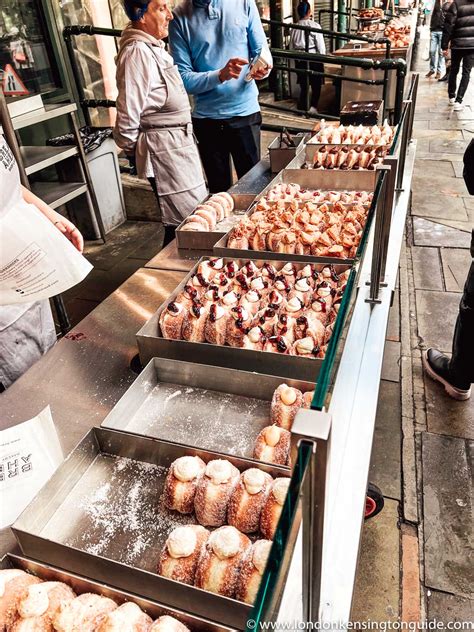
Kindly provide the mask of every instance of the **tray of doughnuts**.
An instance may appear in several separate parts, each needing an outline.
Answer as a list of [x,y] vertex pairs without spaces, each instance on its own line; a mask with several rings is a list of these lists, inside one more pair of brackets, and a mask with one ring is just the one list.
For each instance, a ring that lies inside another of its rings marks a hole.
[[[250,614],[250,598],[261,575],[268,550],[255,551],[254,542],[270,539],[277,524],[286,493],[283,489],[290,473],[287,468],[109,429],[92,428],[27,507],[12,528],[24,555],[117,589],[136,594],[177,611],[182,610],[231,628],[243,629]],[[247,584],[236,581],[245,561],[249,565]],[[224,589],[211,578],[229,576],[229,586]],[[208,537],[222,527],[232,528],[223,533]],[[199,565],[199,559],[205,548],[207,558]]]
[[188,613],[166,607],[155,601],[144,599],[76,574],[17,555],[7,554],[0,562],[0,584],[3,588],[0,598],[0,623],[6,628],[5,632],[51,631],[62,632],[122,632],[127,629],[141,632],[226,632],[229,628],[211,623]]
[[212,194],[205,200],[177,227],[175,235],[178,249],[203,251],[212,251],[214,245],[239,219],[238,209],[236,209],[234,198],[226,192]]
[[315,387],[314,383],[231,369],[162,358],[155,358],[150,361],[102,423],[102,427],[129,432],[196,447],[204,446],[216,452],[283,465],[289,465],[289,436],[294,417],[301,407],[310,407]]
[[316,381],[336,319],[351,267],[346,264],[309,264],[280,260],[213,258],[202,259],[136,335],[142,364],[146,364],[153,357],[171,358],[308,381]]

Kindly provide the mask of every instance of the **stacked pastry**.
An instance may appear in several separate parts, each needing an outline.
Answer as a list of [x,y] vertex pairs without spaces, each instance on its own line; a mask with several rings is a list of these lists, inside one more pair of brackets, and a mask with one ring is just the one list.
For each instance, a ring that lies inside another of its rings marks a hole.
[[234,202],[232,196],[225,192],[222,192],[211,196],[208,200],[197,207],[192,214],[188,216],[180,230],[191,231],[213,231],[216,227],[217,223],[221,221],[230,215],[234,207]]
[[377,8],[367,8],[363,9],[359,9],[358,14],[359,18],[364,19],[380,19],[384,17],[384,13],[383,9]]
[[[284,190],[280,192],[270,193],[256,204],[255,211],[241,220],[230,233],[227,242],[227,247],[241,249],[316,256],[329,256],[343,259],[355,256],[366,221],[372,194],[366,191],[338,192],[302,191],[298,185],[284,185]],[[326,195],[327,202],[319,202]]]
[[308,358],[323,358],[330,338],[350,270],[337,274],[333,266],[326,266],[320,271],[311,265],[297,267],[292,263],[287,263],[279,271],[271,263],[264,263],[259,268],[251,260],[241,267],[234,261],[225,262],[221,259],[210,259],[200,263],[196,272],[173,301],[167,304],[160,315],[159,324],[162,337],[169,339],[224,345],[253,350],[281,353]]
[[253,455],[255,459],[271,463],[290,466],[291,429],[296,415],[300,408],[310,408],[314,391],[303,393],[298,389],[282,383],[274,392],[271,404],[270,415],[270,424],[262,429],[257,438]]
[[[165,504],[170,509],[190,514],[192,510],[183,512],[183,498],[190,500],[194,497],[194,511],[199,524],[191,524],[175,528],[169,535],[161,552],[157,573],[167,578],[250,603],[255,599],[290,482],[289,478],[274,478],[257,468],[251,468],[241,473],[227,460],[212,460],[205,466],[199,457],[184,456],[173,462],[168,473],[165,485]],[[247,534],[260,531],[266,539],[252,543]],[[206,527],[218,527],[211,533]],[[190,501],[185,509],[190,509]]]
[[162,616],[155,622],[134,603],[126,602],[119,606],[113,600],[98,594],[85,593],[78,596],[66,583],[54,581],[44,581],[19,569],[0,570],[0,629],[5,632],[125,632],[189,632],[188,628],[176,619],[168,616]]
[[366,170],[374,170],[378,164],[382,164],[384,158],[388,151],[388,146],[377,146],[369,145],[347,146],[343,145],[335,146],[320,145],[314,155],[313,163],[305,162],[301,168],[316,169]]
[[377,146],[386,145],[391,145],[394,135],[394,128],[389,125],[386,120],[382,126],[374,125],[361,125],[356,126],[350,125],[341,125],[327,124],[323,119],[320,124],[319,131],[309,140],[310,144],[348,144],[373,145]]
[[402,20],[395,18],[388,24],[384,31],[384,36],[391,40],[392,44],[395,48],[403,48],[408,46],[410,42],[410,24],[405,24]]

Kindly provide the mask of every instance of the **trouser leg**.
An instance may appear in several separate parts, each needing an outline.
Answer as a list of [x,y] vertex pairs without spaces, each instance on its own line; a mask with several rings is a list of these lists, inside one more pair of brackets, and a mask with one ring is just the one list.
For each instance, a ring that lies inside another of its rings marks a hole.
[[[165,233],[162,248],[168,245],[175,237],[175,233],[177,226],[163,224]],[[147,178],[151,186],[156,198],[158,206],[161,212],[161,207],[159,197],[157,191],[156,183],[154,178]]]
[[445,63],[445,59],[441,49],[442,31],[436,31],[437,49],[437,72],[441,74],[445,73],[446,64]]
[[436,32],[432,31],[430,33],[430,71],[435,73],[436,65],[437,42],[436,36]]
[[450,371],[459,381],[463,382],[474,383],[474,261],[469,271],[460,305],[458,317],[456,323],[453,341],[452,356],[450,364]]
[[449,98],[456,98],[456,91],[457,77],[459,70],[462,56],[460,52],[455,49],[451,49],[451,65],[449,77],[448,88],[448,92]]
[[[311,75],[311,88],[312,92],[311,97],[311,106],[317,109],[318,107],[318,103],[320,98],[323,81],[323,77],[318,75]],[[319,63],[314,63],[312,66],[312,70],[319,72],[324,72],[324,68],[323,64]]]
[[474,52],[468,54],[464,53],[462,57],[462,72],[461,79],[458,90],[456,100],[461,103],[469,85],[470,77],[471,70],[474,63]]
[[260,159],[260,133],[261,117],[260,122],[255,124],[235,128],[227,127],[226,132],[228,137],[230,150],[238,178],[240,178],[248,172]]
[[225,122],[217,120],[193,118],[193,122],[194,132],[198,141],[198,148],[207,180],[210,193],[215,193],[228,190],[232,184],[232,176],[230,160],[230,151],[226,141]]
[[[309,86],[309,82],[307,79],[307,75],[303,73],[297,74],[298,83],[300,87],[300,92],[297,104],[297,108],[301,110],[306,110],[307,106],[307,94]],[[307,70],[308,67],[306,62],[300,61],[296,61],[294,66],[298,69],[303,70]]]

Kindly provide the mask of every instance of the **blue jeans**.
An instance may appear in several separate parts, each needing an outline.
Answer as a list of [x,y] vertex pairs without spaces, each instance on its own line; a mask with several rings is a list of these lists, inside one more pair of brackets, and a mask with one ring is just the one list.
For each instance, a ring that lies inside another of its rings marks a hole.
[[442,35],[442,31],[431,31],[430,48],[430,71],[434,72],[436,71],[443,75],[445,72],[445,59],[442,53],[441,46]]

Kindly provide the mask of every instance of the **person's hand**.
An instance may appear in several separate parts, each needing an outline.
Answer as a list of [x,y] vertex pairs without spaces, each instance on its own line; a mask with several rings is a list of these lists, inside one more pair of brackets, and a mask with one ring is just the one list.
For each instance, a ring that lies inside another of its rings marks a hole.
[[271,70],[271,67],[267,66],[268,67],[256,69],[251,71],[252,78],[256,80],[261,80],[267,77],[267,76]]
[[449,53],[448,52],[447,48],[446,50],[444,50],[442,51],[443,57],[447,58]]
[[73,223],[55,211],[47,215],[54,225],[74,246],[81,254],[83,252],[84,242],[82,235]]
[[240,76],[243,66],[248,65],[249,61],[245,59],[241,58],[231,58],[224,67],[220,70],[219,75],[219,79],[221,83],[232,79],[236,79]]

